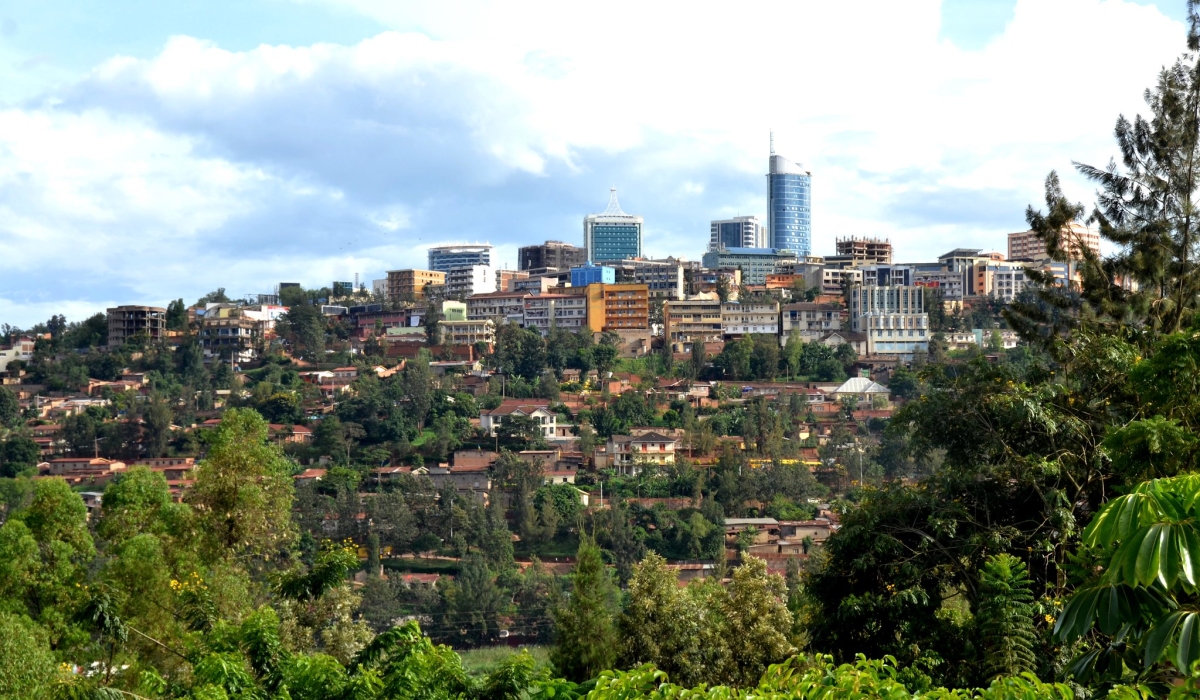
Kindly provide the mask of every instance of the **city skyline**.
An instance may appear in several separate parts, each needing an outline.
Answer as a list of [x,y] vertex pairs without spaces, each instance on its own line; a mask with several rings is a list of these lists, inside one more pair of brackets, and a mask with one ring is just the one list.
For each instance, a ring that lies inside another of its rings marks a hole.
[[[579,245],[579,218],[602,209],[604,190],[615,181],[627,210],[645,217],[644,255],[701,258],[712,220],[766,214],[763,162],[768,128],[775,128],[779,151],[815,173],[812,254],[830,254],[837,236],[884,236],[893,240],[900,260],[922,260],[961,245],[1003,251],[1004,234],[1023,229],[1024,207],[1040,204],[1042,179],[1057,168],[1073,198],[1091,203],[1090,188],[1069,170],[1071,159],[1102,165],[1117,152],[1110,134],[1117,115],[1146,111],[1138,98],[1159,67],[1172,61],[1182,36],[1182,3],[1081,0],[1002,2],[966,21],[961,2],[881,3],[870,12],[802,3],[770,5],[731,19],[702,12],[677,27],[677,10],[617,4],[605,17],[547,6],[520,13],[416,3],[399,7],[369,1],[292,3],[282,1],[216,5],[205,17],[118,1],[101,11],[52,3],[0,12],[0,243],[0,321],[27,326],[58,312],[76,320],[109,306],[193,299],[219,285],[236,295],[268,291],[279,280],[372,279],[385,270],[421,266],[432,244],[491,240],[499,266],[516,269],[516,249],[552,239]],[[794,36],[819,63],[796,96],[771,92],[784,35]],[[1069,39],[1098,44],[1118,35],[1138,37],[1121,66],[1102,75],[1090,70]],[[764,47],[744,56],[707,56],[700,49],[708,39],[736,29],[758,34]],[[738,117],[696,107],[732,89],[761,100],[761,109]],[[657,50],[598,61],[594,49],[616,30]],[[1061,89],[1043,78],[1048,67],[1088,101],[1051,113],[1028,108],[1056,98]],[[580,110],[603,84],[637,109]],[[696,68],[664,82],[661,71],[683,60]],[[854,26],[864,13],[874,20],[851,35],[833,28]]]

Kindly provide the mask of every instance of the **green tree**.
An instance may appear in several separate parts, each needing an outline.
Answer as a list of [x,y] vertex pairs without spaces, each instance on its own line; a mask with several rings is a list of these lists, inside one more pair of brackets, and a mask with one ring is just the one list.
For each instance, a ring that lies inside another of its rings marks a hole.
[[507,596],[496,583],[495,576],[481,555],[472,553],[465,560],[460,574],[444,592],[446,604],[445,621],[457,643],[471,647],[491,644],[498,640],[501,627],[500,617],[508,612]]
[[185,330],[187,326],[188,318],[186,309],[182,298],[169,302],[167,309],[166,322],[166,326],[168,330]]
[[1000,554],[992,557],[985,563],[980,575],[980,590],[976,616],[978,622],[986,674],[990,677],[1018,674],[1036,669],[1035,646],[1037,641],[1033,620],[1035,610],[1030,580],[1024,563],[1010,555]]
[[50,697],[56,674],[56,665],[44,631],[27,618],[5,612],[0,612],[0,698],[16,700],[37,700]]
[[556,644],[551,653],[551,660],[557,672],[567,679],[581,682],[597,676],[601,671],[612,667],[617,655],[617,639],[613,620],[616,607],[616,589],[604,564],[600,548],[590,539],[584,538],[581,542],[572,579],[570,595],[566,602],[559,605],[554,612]]
[[782,576],[768,573],[765,560],[749,556],[734,571],[724,612],[727,628],[727,638],[733,640],[753,640],[752,644],[731,643],[729,675],[735,685],[752,686],[771,664],[781,663],[796,651],[789,640],[793,619],[786,606],[787,588]]
[[229,409],[210,440],[208,455],[195,468],[195,483],[186,495],[186,501],[196,509],[202,538],[210,557],[218,559],[245,554],[261,557],[289,545],[295,536],[290,517],[294,490],[290,475],[291,465],[276,446],[268,443],[267,424],[255,411],[243,409]]
[[617,624],[620,642],[618,665],[628,669],[649,663],[683,684],[690,685],[713,680],[706,666],[703,645],[702,625],[715,623],[720,617],[706,617],[694,596],[679,587],[676,573],[667,568],[665,559],[655,553],[651,553],[635,567],[629,583],[627,602]]
[[0,386],[0,427],[12,427],[16,425],[20,416],[20,405],[16,395],[6,386]]
[[12,478],[22,474],[30,474],[35,470],[41,458],[40,447],[31,439],[22,435],[12,435],[0,445],[0,477],[7,478]]

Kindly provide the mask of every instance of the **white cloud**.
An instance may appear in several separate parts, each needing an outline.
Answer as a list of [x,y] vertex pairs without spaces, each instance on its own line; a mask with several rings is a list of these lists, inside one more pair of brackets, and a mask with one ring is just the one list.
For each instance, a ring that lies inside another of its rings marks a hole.
[[[284,278],[316,285],[361,272],[366,280],[386,269],[423,264],[425,248],[443,240],[490,240],[514,259],[516,246],[546,239],[577,240],[582,214],[603,208],[608,184],[617,182],[625,210],[646,215],[648,252],[698,257],[708,237],[708,219],[765,210],[766,131],[775,128],[778,148],[814,172],[814,253],[831,252],[834,237],[854,234],[891,235],[903,259],[927,258],[956,246],[1003,248],[1003,233],[1022,226],[1024,205],[1041,201],[1041,181],[1052,167],[1062,172],[1072,196],[1088,200],[1090,187],[1069,174],[1071,159],[1103,164],[1114,152],[1110,131],[1117,114],[1141,110],[1141,92],[1183,48],[1183,28],[1150,8],[1119,0],[1020,0],[1006,30],[979,52],[964,51],[940,37],[938,0],[724,4],[613,2],[602,7],[565,3],[405,2],[342,0],[346,5],[396,28],[353,45],[265,46],[232,52],[200,38],[174,37],[152,58],[113,57],[73,86],[51,89],[39,102],[0,111],[0,272],[13,288],[0,290],[0,321],[32,323],[57,299],[159,301],[225,286],[235,293],[265,291]],[[1120,46],[1121,61],[1103,60],[1111,46]]]

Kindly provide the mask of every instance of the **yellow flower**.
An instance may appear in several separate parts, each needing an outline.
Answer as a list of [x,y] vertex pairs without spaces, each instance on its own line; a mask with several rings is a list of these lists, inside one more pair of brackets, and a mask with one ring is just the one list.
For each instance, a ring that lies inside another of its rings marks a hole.
[[1054,624],[1056,619],[1052,616],[1048,614],[1047,614],[1043,616],[1048,625],[1049,624]]

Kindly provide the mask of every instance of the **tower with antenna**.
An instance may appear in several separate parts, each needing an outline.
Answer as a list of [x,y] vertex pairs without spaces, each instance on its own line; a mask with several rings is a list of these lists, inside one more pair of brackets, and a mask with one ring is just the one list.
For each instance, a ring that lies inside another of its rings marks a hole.
[[607,207],[602,213],[584,216],[584,246],[589,261],[596,262],[642,257],[643,229],[643,217],[625,213],[618,203],[616,185],[610,187],[610,195]]

